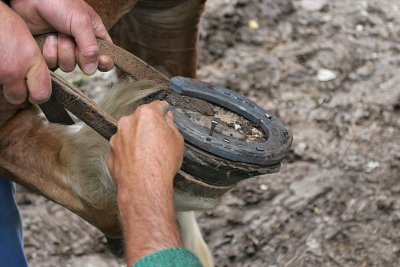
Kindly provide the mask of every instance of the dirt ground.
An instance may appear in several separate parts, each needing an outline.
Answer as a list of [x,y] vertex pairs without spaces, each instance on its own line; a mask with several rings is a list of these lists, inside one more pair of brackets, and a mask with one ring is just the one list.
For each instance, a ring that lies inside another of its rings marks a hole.
[[[221,205],[214,210],[198,213],[198,218],[208,243],[213,252],[217,266],[400,266],[400,17],[400,2],[389,0],[210,0],[202,21],[199,78],[241,92],[278,117],[291,129],[294,137],[293,150],[278,174],[262,176],[242,182],[226,196]],[[117,260],[108,252],[101,234],[76,216],[57,205],[24,189],[19,187],[18,200],[24,220],[26,250],[31,266],[124,266],[121,260]],[[75,82],[84,87],[92,89],[95,96],[102,87],[107,87],[113,81],[99,76],[93,84],[81,78]]]

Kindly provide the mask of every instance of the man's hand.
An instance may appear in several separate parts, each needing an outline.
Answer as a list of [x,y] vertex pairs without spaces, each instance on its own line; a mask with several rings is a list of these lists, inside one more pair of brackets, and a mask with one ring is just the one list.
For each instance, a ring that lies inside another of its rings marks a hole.
[[1,26],[0,29],[0,82],[3,86],[3,91],[4,95],[9,102],[13,104],[22,104],[29,96],[29,101],[36,104],[46,102],[51,94],[51,83],[48,68],[34,39],[27,26],[21,18],[7,6],[0,1]]
[[155,101],[147,105],[143,105],[136,110],[134,114],[126,117],[122,117],[118,122],[118,129],[117,134],[112,137],[110,143],[112,148],[109,160],[109,168],[116,180],[118,187],[123,187],[133,182],[132,177],[140,176],[148,180],[160,179],[151,182],[159,182],[165,184],[172,184],[173,178],[180,167],[182,163],[183,151],[183,138],[175,126],[172,112],[168,110],[169,106],[167,102],[163,101]]
[[[38,34],[56,31],[63,33],[58,36],[53,35],[47,38],[44,45],[43,54],[47,63],[50,68],[54,68],[58,65],[64,71],[73,71],[77,62],[85,74],[92,75],[98,67],[100,71],[109,71],[113,66],[112,60],[106,56],[99,57],[99,48],[95,38],[112,41],[99,15],[84,0],[12,0],[11,6],[24,20],[33,34]],[[70,38],[71,35],[74,39]]]
[[123,226],[126,245],[125,249],[129,267],[143,257],[161,249],[176,247],[182,247],[178,229],[174,204],[173,178],[181,166],[183,155],[183,139],[173,121],[172,112],[168,111],[169,105],[162,101],[155,101],[137,109],[133,115],[121,118],[118,123],[118,131],[111,139],[111,151],[108,163],[109,169],[118,186],[118,203],[121,221]]

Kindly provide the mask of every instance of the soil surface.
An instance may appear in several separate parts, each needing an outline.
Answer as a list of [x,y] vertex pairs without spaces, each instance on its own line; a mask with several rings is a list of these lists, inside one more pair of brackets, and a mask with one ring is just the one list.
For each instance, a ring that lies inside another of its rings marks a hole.
[[[201,27],[201,53],[198,77],[203,80],[233,89],[247,96],[275,116],[279,117],[291,130],[294,137],[293,150],[278,174],[262,176],[242,182],[227,195],[220,206],[214,210],[197,214],[207,241],[214,255],[217,266],[400,266],[400,17],[400,2],[389,0],[253,0],[210,0]],[[115,259],[108,251],[101,233],[61,207],[20,187],[17,198],[24,220],[26,252],[31,266],[124,266],[121,260]],[[93,97],[100,94],[98,88],[110,86],[110,79],[99,76],[89,83],[80,78],[75,81],[84,88],[92,90]]]

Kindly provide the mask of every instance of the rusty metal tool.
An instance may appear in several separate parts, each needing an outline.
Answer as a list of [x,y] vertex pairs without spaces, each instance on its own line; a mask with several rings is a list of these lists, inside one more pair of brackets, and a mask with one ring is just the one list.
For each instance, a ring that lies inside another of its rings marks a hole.
[[[52,90],[52,98],[55,102],[60,104],[64,108],[68,110],[77,117],[101,135],[108,140],[110,140],[111,136],[115,134],[117,130],[117,121],[97,106],[97,104],[77,89],[64,80],[59,76],[53,72],[51,72]],[[52,114],[66,111],[61,108],[56,106],[54,102],[50,100],[51,106],[49,107],[41,107],[50,122]],[[70,124],[68,120],[63,122]],[[57,108],[57,110],[53,109]]]
[[[111,136],[115,134],[117,127],[117,121],[105,112],[94,102],[79,90],[67,82],[58,75],[51,71],[51,76],[53,92],[50,101],[40,106],[42,110],[50,122],[69,124],[74,123],[65,111],[64,108],[68,110],[109,141]],[[151,80],[161,84],[168,85],[168,78],[140,59],[123,49],[113,44],[103,40],[98,40],[98,44],[100,48],[100,54],[110,56],[113,60],[116,66],[131,76],[136,80]],[[49,34],[44,34],[35,37],[39,47],[43,49],[44,42]]]

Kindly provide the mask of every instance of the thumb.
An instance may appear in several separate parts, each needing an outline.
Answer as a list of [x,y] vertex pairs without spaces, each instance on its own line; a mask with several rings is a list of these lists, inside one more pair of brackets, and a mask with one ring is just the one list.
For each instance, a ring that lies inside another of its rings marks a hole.
[[50,98],[52,89],[51,88],[51,81],[49,71],[47,66],[42,56],[40,55],[35,58],[31,61],[36,62],[28,71],[26,77],[26,81],[27,87],[29,94],[29,101],[34,104],[40,104],[46,102]]

